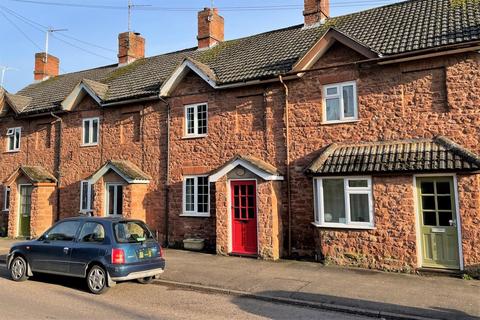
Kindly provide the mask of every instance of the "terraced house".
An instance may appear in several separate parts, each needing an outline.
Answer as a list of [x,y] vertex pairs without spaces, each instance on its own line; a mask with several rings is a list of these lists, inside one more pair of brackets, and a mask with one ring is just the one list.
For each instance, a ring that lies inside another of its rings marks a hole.
[[80,214],[121,215],[144,219],[169,245],[180,245],[185,238],[199,238],[220,254],[250,255],[266,259],[307,256],[339,264],[408,272],[421,268],[474,269],[480,266],[480,196],[478,172],[480,168],[480,4],[475,0],[412,0],[339,17],[329,17],[329,0],[305,0],[304,24],[224,42],[224,22],[217,9],[205,9],[198,14],[198,47],[151,57],[144,58],[145,39],[139,34],[130,32],[119,34],[118,64],[67,74],[58,75],[59,58],[39,52],[35,57],[35,82],[16,93],[0,92],[2,146],[0,174],[2,189],[3,222],[10,236],[37,236],[57,219]]

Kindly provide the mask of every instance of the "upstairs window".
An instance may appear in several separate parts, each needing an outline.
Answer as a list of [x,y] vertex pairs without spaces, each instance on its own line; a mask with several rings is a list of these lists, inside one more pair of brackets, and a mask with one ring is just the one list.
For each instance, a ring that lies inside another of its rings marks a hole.
[[84,146],[88,146],[97,145],[99,140],[99,118],[88,118],[83,120],[82,145]]
[[199,137],[207,135],[208,127],[208,107],[206,103],[198,104],[185,106],[185,137]]
[[81,181],[80,190],[80,211],[85,213],[94,211],[93,210],[94,192],[93,186],[94,185],[89,183],[91,182],[84,180],[86,181]]
[[358,118],[357,95],[356,82],[345,82],[336,84],[326,85],[323,88],[323,104],[324,108],[323,113],[324,114],[323,119],[325,123],[340,122],[350,121],[359,119]]
[[209,189],[208,176],[190,176],[184,177],[183,188],[183,195],[184,199],[183,208],[183,215],[190,216],[209,216]]
[[5,186],[4,189],[4,198],[3,207],[3,211],[9,211],[10,205],[10,198],[11,190],[9,186]]
[[12,152],[19,151],[20,149],[21,129],[21,127],[17,127],[15,128],[9,128],[7,131],[7,151]]

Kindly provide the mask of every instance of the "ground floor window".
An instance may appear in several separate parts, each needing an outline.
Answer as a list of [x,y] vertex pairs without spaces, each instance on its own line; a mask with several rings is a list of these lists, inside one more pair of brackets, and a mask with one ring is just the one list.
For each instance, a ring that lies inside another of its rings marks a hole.
[[373,217],[372,185],[370,177],[336,177],[332,178],[318,178],[314,179],[315,215],[315,224],[320,226],[342,228],[370,228],[374,226]]
[[5,211],[9,211],[10,207],[10,196],[11,190],[9,186],[5,186],[4,189],[4,195],[3,210]]
[[122,215],[123,213],[123,185],[117,184],[107,184],[106,201],[106,211],[107,215]]
[[92,184],[88,181],[84,180],[86,181],[81,181],[80,188],[80,211],[83,212],[89,212],[93,211],[94,191],[93,184]]
[[183,215],[194,216],[209,216],[209,191],[208,176],[185,176],[183,183]]

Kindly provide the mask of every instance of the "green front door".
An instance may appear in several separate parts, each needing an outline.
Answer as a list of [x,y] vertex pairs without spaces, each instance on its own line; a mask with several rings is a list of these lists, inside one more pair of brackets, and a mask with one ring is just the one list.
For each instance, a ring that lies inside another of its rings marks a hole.
[[417,178],[417,184],[421,234],[421,243],[423,262],[423,267],[454,269],[460,269],[459,261],[457,219],[453,181],[453,177],[436,177],[434,178]]
[[19,229],[18,236],[23,237],[30,237],[30,226],[31,206],[31,202],[32,186],[26,185],[20,185],[19,189],[20,193],[19,214]]

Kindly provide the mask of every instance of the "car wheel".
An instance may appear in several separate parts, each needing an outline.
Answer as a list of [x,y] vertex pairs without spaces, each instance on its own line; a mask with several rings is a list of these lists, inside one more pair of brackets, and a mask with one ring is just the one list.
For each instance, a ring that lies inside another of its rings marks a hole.
[[13,281],[19,282],[24,281],[28,279],[27,272],[27,264],[26,260],[22,257],[17,255],[11,263],[10,270],[10,274]]
[[105,270],[101,267],[97,265],[94,265],[89,271],[86,279],[88,288],[91,293],[96,294],[101,294],[107,291],[108,290],[107,281],[107,274]]
[[142,284],[150,284],[154,281],[154,277],[152,276],[150,277],[148,277],[137,279],[138,282]]

